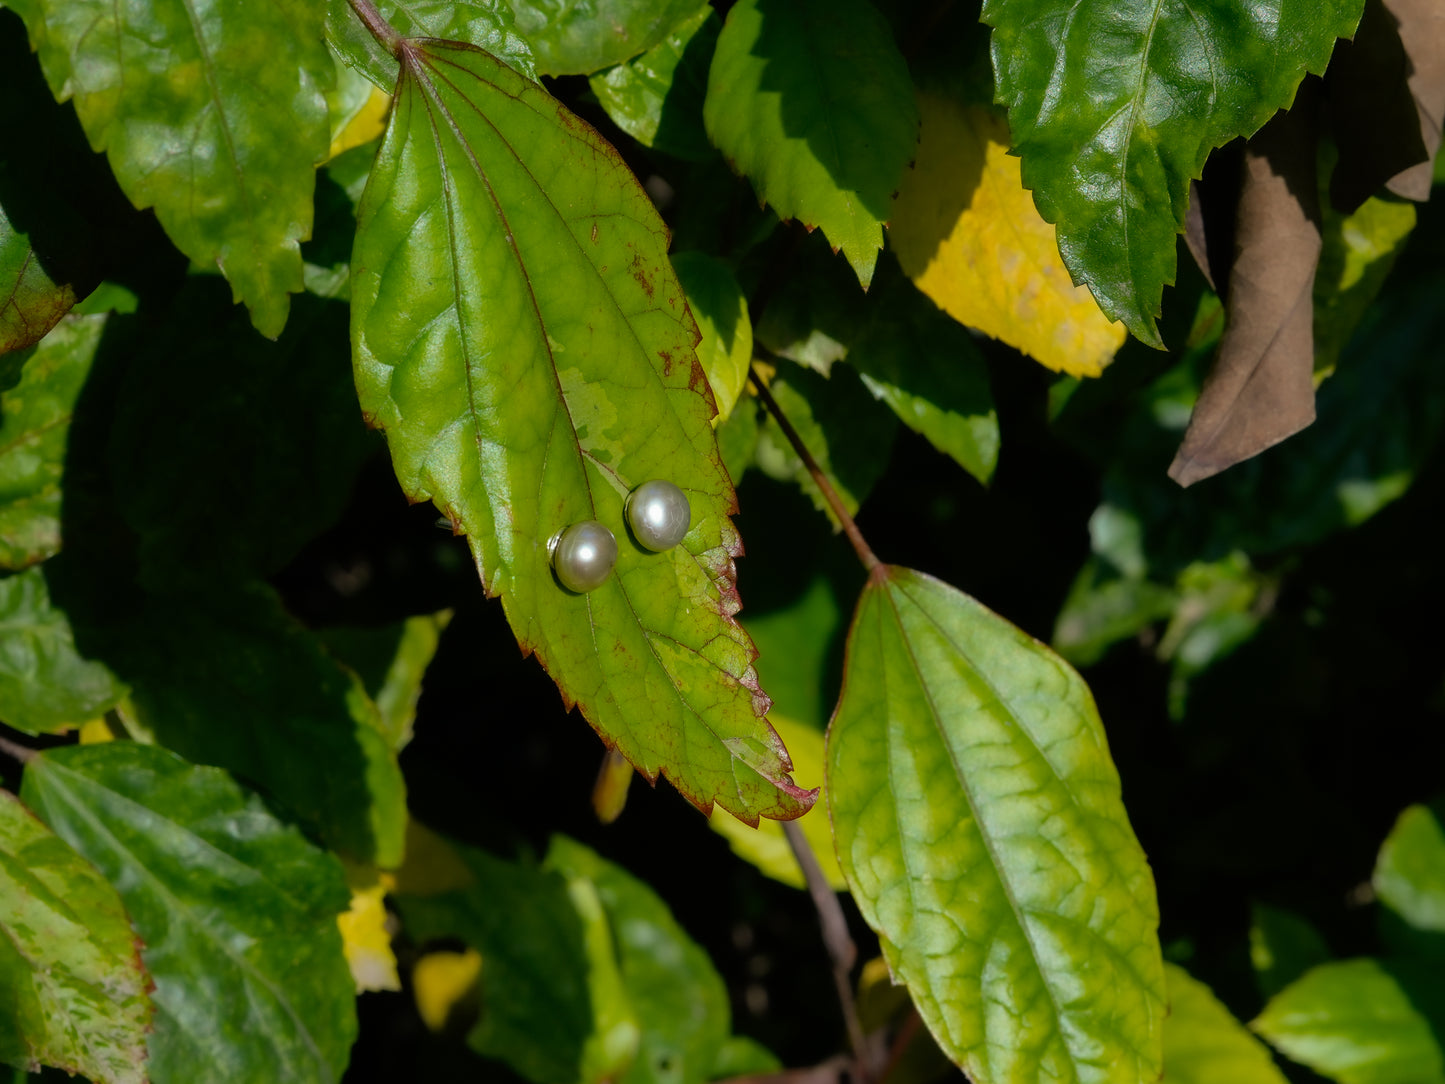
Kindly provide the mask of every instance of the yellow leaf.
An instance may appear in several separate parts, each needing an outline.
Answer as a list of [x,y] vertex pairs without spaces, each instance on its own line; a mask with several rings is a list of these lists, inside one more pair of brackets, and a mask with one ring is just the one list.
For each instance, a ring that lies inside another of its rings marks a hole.
[[107,720],[103,717],[87,721],[79,727],[79,744],[90,744],[107,742],[115,740],[116,736]]
[[442,1031],[455,1005],[470,996],[477,986],[482,968],[482,958],[476,950],[468,948],[464,952],[438,951],[425,954],[415,964],[412,975],[414,994],[418,1011],[425,1025],[433,1032]]
[[[768,720],[782,739],[793,759],[795,781],[802,787],[820,786],[819,796],[812,809],[797,820],[808,841],[830,886],[837,891],[847,890],[847,883],[838,865],[823,791],[824,734],[811,727],[772,712]],[[796,888],[806,887],[803,875],[779,822],[763,819],[755,830],[716,807],[709,818],[712,828],[726,838],[735,854],[754,865],[767,876]]]
[[401,988],[383,900],[391,879],[384,874],[373,883],[361,888],[354,887],[350,910],[337,918],[343,939],[344,952],[358,992],[382,990],[397,990]]
[[342,113],[341,122],[334,132],[326,160],[333,159],[348,150],[365,144],[380,137],[385,131],[386,116],[391,104],[391,96],[358,76],[365,83],[367,90],[364,97],[349,104],[354,112]]
[[964,106],[944,98],[920,93],[921,137],[914,168],[906,174],[895,201],[889,235],[904,270],[925,294],[957,320],[1028,353],[1049,368],[1076,376],[1098,376],[1125,339],[1125,327],[1103,315],[1086,286],[1074,286],[1059,254],[1054,227],[1043,220],[1021,181],[1019,160],[1008,155],[1009,135],[1006,123],[987,108]]

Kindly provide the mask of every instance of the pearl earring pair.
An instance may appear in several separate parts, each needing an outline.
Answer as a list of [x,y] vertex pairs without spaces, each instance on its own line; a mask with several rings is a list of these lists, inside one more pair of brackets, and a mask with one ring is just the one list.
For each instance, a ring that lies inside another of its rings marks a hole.
[[[616,540],[611,530],[594,519],[573,524],[554,537],[549,546],[553,569],[562,585],[573,592],[586,593],[605,583],[619,556]],[[690,504],[682,490],[669,481],[657,479],[642,484],[629,495],[625,507],[625,515],[634,538],[643,547],[655,553],[678,545],[690,528]]]

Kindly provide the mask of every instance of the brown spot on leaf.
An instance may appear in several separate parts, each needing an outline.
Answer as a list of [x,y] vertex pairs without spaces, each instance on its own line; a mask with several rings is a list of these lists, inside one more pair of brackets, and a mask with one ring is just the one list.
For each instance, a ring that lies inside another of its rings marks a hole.
[[590,237],[591,240],[594,244],[598,242],[599,233],[598,224],[594,221],[591,226]]
[[663,362],[663,368],[664,376],[670,376],[673,364],[673,359],[670,351],[660,350],[658,353]]

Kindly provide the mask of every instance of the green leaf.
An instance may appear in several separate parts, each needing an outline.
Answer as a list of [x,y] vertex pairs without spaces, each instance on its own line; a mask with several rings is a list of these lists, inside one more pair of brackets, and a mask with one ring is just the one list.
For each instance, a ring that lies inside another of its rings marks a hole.
[[1286,1084],[1286,1078],[1275,1065],[1268,1049],[1243,1026],[1213,995],[1209,988],[1176,965],[1166,963],[1164,967],[1170,1010],[1164,1024],[1164,1063],[1163,1084]]
[[235,299],[247,303],[257,330],[274,338],[285,324],[290,293],[303,289],[299,242],[310,234],[314,165],[326,157],[329,133],[324,92],[334,74],[322,37],[322,9],[303,0],[227,0],[201,7],[179,0],[160,0],[138,7],[117,7],[99,0],[15,0],[10,4],[23,17],[53,92],[59,100],[72,99],[93,149],[106,152],[121,188],[139,209],[151,207],[178,248],[198,264],[219,266],[231,283]]
[[42,1063],[85,1075],[98,1084],[145,1084],[146,1042],[151,1016],[148,974],[141,963],[134,934],[117,892],[83,859],[5,791],[0,791],[0,1061],[36,1070]]
[[1441,1084],[1445,1079],[1445,1069],[1438,1029],[1445,1020],[1437,968],[1401,961],[1357,959],[1318,966],[1270,1000],[1251,1027],[1289,1057],[1339,1084]]
[[118,890],[143,944],[143,958],[155,981],[155,1018],[148,1069],[155,1084],[194,1081],[201,1066],[209,1082],[339,1081],[356,1031],[353,987],[335,918],[350,902],[340,864],[273,817],[258,800],[217,769],[192,766],[166,750],[122,741],[49,750],[28,764],[21,796],[57,833],[97,867]]
[[[741,545],[729,518],[736,499],[717,455],[706,376],[692,352],[698,336],[665,253],[666,232],[644,192],[615,153],[544,91],[477,49],[426,41],[409,43],[391,123],[362,203],[353,266],[353,337],[357,383],[365,415],[387,432],[397,476],[413,501],[430,499],[467,533],[487,591],[499,595],[523,650],[537,654],[564,694],[650,780],[662,772],[700,809],[717,802],[744,818],[797,816],[813,798],[792,784],[784,746],[761,718],[768,702],[757,687],[751,643],[732,617],[739,605],[732,559]],[[678,484],[691,500],[692,526],[682,545],[658,555],[641,551],[623,528],[623,504],[630,489],[656,476]],[[546,540],[582,520],[599,520],[616,534],[621,548],[615,574],[589,595],[570,594],[552,577]]]
[[324,650],[319,639],[285,613],[273,589],[263,583],[206,585],[180,579],[170,589],[130,599],[126,615],[107,621],[102,613],[85,613],[87,632],[102,658],[131,683],[134,714],[159,743],[195,761],[220,766],[262,788],[288,814],[347,857],[389,868],[401,863],[406,818],[405,787],[388,731],[357,677],[337,664]]
[[328,650],[357,673],[379,712],[383,731],[394,749],[399,751],[411,740],[417,705],[425,672],[437,650],[442,632],[451,621],[452,611],[444,610],[435,614],[410,617],[401,622],[377,628],[337,628],[323,631],[320,635]]
[[[598,1015],[611,1010],[592,1005],[589,979],[594,960],[589,955],[583,920],[572,903],[566,880],[555,872],[523,863],[510,863],[479,851],[455,847],[472,880],[466,887],[428,896],[396,895],[407,931],[418,941],[458,936],[482,955],[482,1015],[467,1037],[476,1052],[505,1061],[524,1077],[539,1084],[593,1084],[583,1071],[586,1042],[597,1032]],[[617,963],[608,956],[594,962],[615,969]]]
[[[806,369],[786,367],[767,384],[784,413],[841,498],[850,514],[855,514],[887,467],[887,454],[897,431],[897,417],[877,403],[853,371],[840,367],[828,378]],[[760,429],[756,458],[757,467],[778,481],[794,481],[837,526],[834,514],[786,436],[770,416]]]
[[535,52],[537,72],[546,75],[590,74],[645,52],[660,43],[696,12],[699,0],[595,0],[586,4],[571,0],[508,0],[518,27]]
[[1363,10],[1363,0],[1272,0],[1260,6],[1231,2],[1184,9],[1144,0],[1081,7],[1070,0],[984,0],[981,18],[994,29],[992,43],[997,99],[1008,106],[1015,153],[1022,157],[1023,178],[1046,221],[1057,223],[1059,249],[1075,281],[1087,283],[1103,311],[1148,344],[1163,347],[1155,325],[1164,285],[1174,282],[1176,236],[1183,228],[1191,180],[1200,176],[1208,152],[1236,137],[1251,135],[1278,110],[1289,105],[1305,73],[1323,73],[1337,38],[1351,36]]
[[775,711],[819,731],[825,729],[835,698],[836,675],[828,673],[833,648],[841,637],[844,614],[828,578],[820,574],[807,581],[801,593],[785,607],[761,611],[751,605],[743,617],[743,623],[759,649],[758,670],[767,680]]
[[753,348],[752,330],[747,301],[732,272],[723,261],[701,252],[690,251],[675,254],[671,260],[701,334],[696,353],[706,372],[721,421],[727,419],[747,383]]
[[0,391],[0,568],[19,569],[56,554],[61,546],[62,485],[72,413],[88,376],[106,324],[106,315],[73,317],[60,323],[24,361],[17,384]]
[[890,200],[915,149],[919,119],[911,81],[887,22],[867,0],[741,0],[729,11],[710,70],[704,114],[708,135],[735,169],[751,179],[759,198],[785,219],[798,218],[809,230],[820,226],[834,250],[842,250],[866,290],[870,282],[890,210]]
[[776,1072],[782,1069],[782,1064],[772,1052],[753,1039],[743,1036],[733,1036],[724,1043],[711,1071],[705,1079],[710,1080],[722,1080],[743,1076],[755,1076]]
[[0,353],[23,348],[41,340],[74,305],[77,299],[75,290],[70,282],[56,282],[47,271],[29,236],[14,225],[4,208],[0,205]]
[[378,141],[352,148],[327,162],[317,175],[316,220],[312,239],[303,248],[305,282],[307,291],[319,297],[350,301],[350,258],[356,230],[356,209],[366,184],[379,145]]
[[[753,865],[768,877],[798,889],[806,889],[806,881],[782,826],[775,822],[762,822],[754,829],[721,812],[715,812],[709,819],[710,826],[727,840],[734,854]],[[824,774],[824,739],[821,729],[791,719],[774,710],[769,720],[787,744],[793,756],[798,778],[806,783],[822,783]],[[829,885],[836,891],[846,891],[848,886],[836,859],[831,826],[822,801],[797,820]]]
[[1398,943],[1399,951],[1415,956],[1431,953],[1439,956],[1445,937],[1445,829],[1438,804],[1434,806],[1414,805],[1403,811],[1380,850],[1373,878],[1376,895],[1394,921],[1386,925],[1387,940]]
[[635,1062],[620,1080],[625,1084],[700,1084],[709,1079],[730,1033],[730,1011],[726,987],[705,952],[679,926],[664,903],[647,885],[568,837],[554,835],[544,864],[574,881],[582,878],[593,885],[615,935],[621,979],[642,1032]]
[[72,626],[64,610],[52,604],[44,570],[38,568],[0,579],[0,706],[0,722],[31,734],[54,731],[95,718],[118,703],[127,689],[106,666],[81,654],[76,648]]
[[[537,77],[532,50],[527,40],[517,32],[516,21],[505,0],[410,0],[382,0],[375,5],[384,19],[403,36],[438,38],[463,42],[482,48],[530,80]],[[384,91],[394,90],[400,73],[397,59],[362,24],[346,0],[326,0],[326,37],[346,64],[358,70]]]
[[1179,603],[1177,593],[1169,587],[1142,578],[1111,576],[1105,570],[1103,561],[1091,557],[1079,572],[1056,619],[1051,646],[1076,668],[1090,666],[1101,660],[1112,645],[1135,636],[1150,626],[1171,616]]
[[1260,991],[1266,998],[1272,997],[1313,967],[1329,960],[1332,955],[1323,938],[1312,924],[1289,911],[1256,903],[1252,909],[1250,936],[1250,957]]
[[590,86],[614,123],[645,146],[690,161],[710,161],[716,156],[703,125],[703,108],[709,68],[722,24],[710,4],[704,4],[697,12],[677,25],[663,40],[638,57],[592,75]]
[[1315,361],[1316,373],[1332,371],[1350,338],[1383,285],[1416,222],[1416,210],[1412,203],[1389,201],[1371,197],[1349,216],[1340,215],[1327,200],[1322,200],[1322,247],[1313,286]]
[[828,736],[828,801],[841,865],[865,919],[878,934],[886,958],[942,1047],[972,1078],[997,1084],[1054,1079],[1136,1084],[1159,1077],[1165,1002],[1153,879],[1120,801],[1120,787],[1096,709],[1083,680],[1054,654],[959,591],[918,572],[878,565],[861,596],[850,633],[844,690]]
[[999,456],[1000,432],[984,360],[968,331],[932,304],[900,275],[890,275],[877,286],[878,298],[870,297],[870,321],[847,353],[846,361],[856,369],[868,390],[892,408],[899,419],[984,484],[990,481]]

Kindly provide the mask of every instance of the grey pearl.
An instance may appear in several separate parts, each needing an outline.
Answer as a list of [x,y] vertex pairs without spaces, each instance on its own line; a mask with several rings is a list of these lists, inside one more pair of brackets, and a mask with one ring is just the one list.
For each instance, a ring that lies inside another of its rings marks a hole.
[[672,548],[681,542],[690,528],[690,507],[687,497],[681,489],[669,481],[657,479],[646,482],[635,489],[627,500],[626,515],[633,534],[639,544],[645,548],[656,552]]
[[617,560],[618,550],[614,534],[598,521],[583,521],[567,527],[556,539],[551,548],[552,563],[555,574],[564,587],[574,592],[585,593],[595,589],[607,580]]

